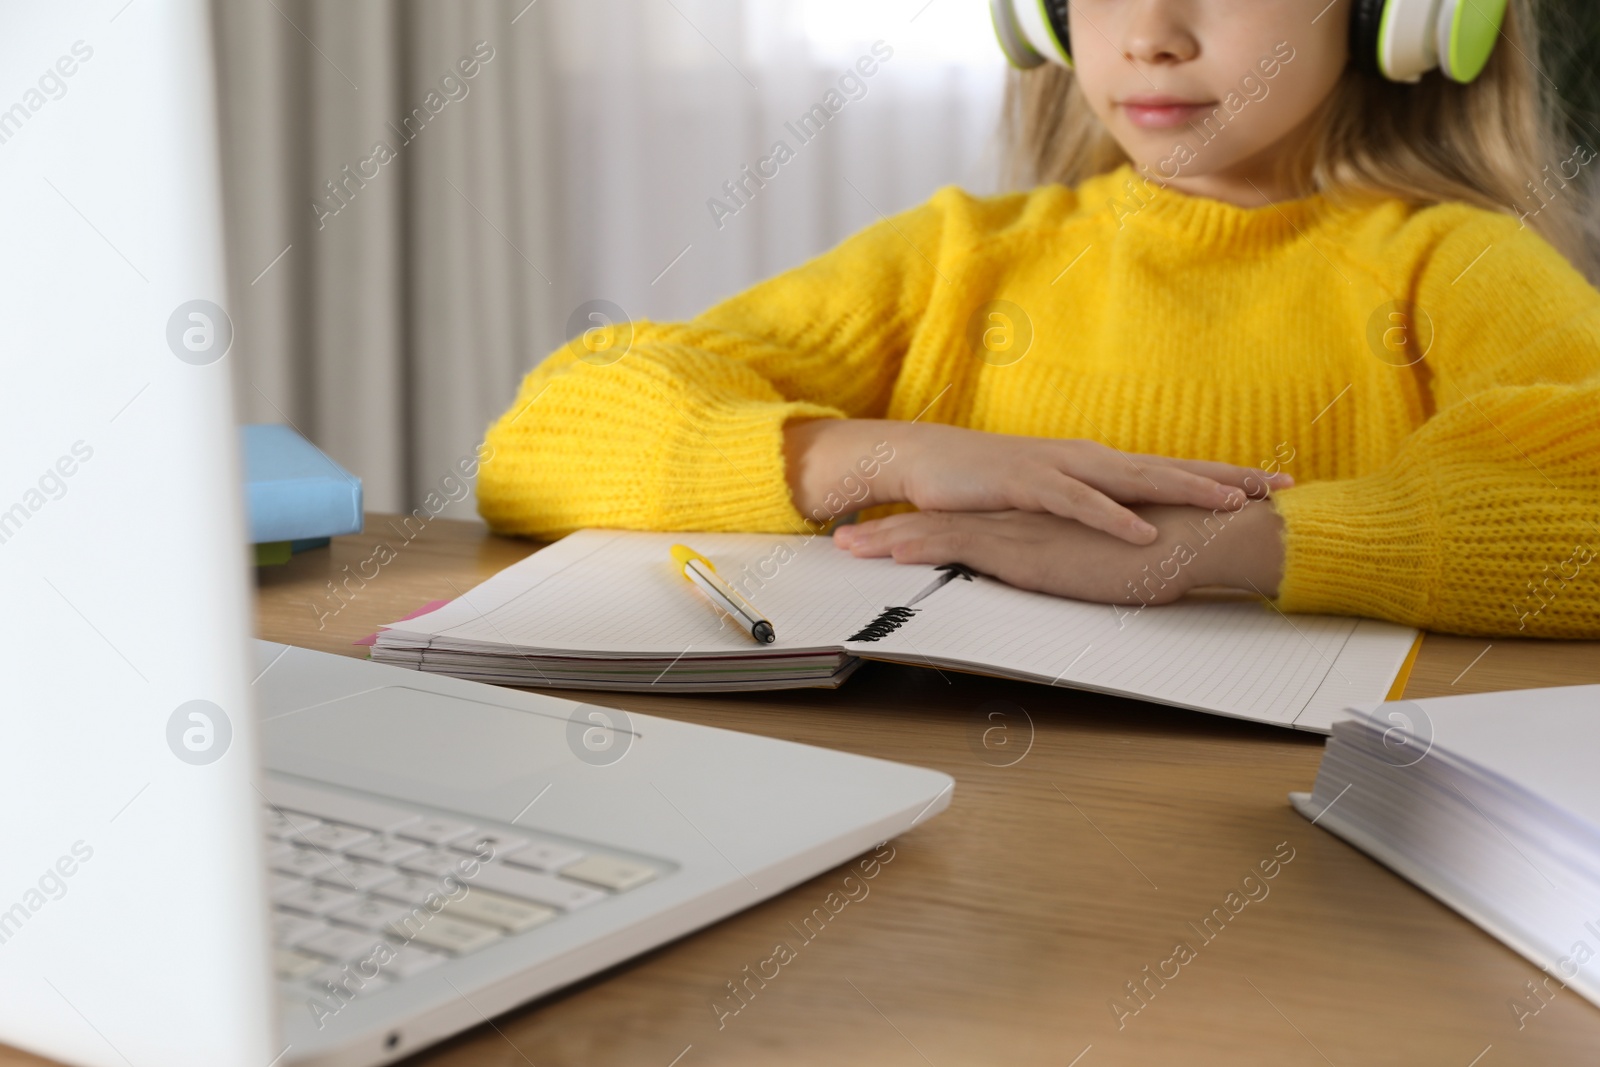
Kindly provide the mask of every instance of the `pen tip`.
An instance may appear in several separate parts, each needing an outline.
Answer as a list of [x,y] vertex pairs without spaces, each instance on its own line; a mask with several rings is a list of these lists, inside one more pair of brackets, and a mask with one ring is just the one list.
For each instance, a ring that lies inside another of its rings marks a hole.
[[775,641],[775,632],[773,628],[769,623],[763,621],[755,624],[752,628],[752,635],[759,641],[763,643],[771,643]]

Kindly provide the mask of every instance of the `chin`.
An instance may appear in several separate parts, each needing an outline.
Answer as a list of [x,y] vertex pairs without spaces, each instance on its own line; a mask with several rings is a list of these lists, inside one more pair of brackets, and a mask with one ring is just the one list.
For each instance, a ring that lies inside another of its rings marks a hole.
[[1155,130],[1121,124],[1112,131],[1114,137],[1127,155],[1138,163],[1147,162],[1153,169],[1157,162],[1171,156],[1176,145],[1181,142],[1187,143],[1193,140],[1187,125]]

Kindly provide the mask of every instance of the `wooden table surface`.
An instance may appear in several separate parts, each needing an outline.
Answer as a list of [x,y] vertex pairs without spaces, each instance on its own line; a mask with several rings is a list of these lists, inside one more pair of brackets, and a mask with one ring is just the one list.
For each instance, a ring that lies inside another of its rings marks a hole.
[[[1527,987],[1543,973],[1453,912],[1292,811],[1285,794],[1311,787],[1322,750],[1321,737],[1083,692],[870,663],[839,690],[720,696],[560,693],[627,709],[919,764],[949,773],[958,781],[950,809],[898,839],[867,896],[852,903],[738,1012],[719,1021],[713,1003],[731,1005],[728,988],[841,884],[842,867],[725,921],[406,1060],[435,1067],[813,1064],[937,1067],[983,1064],[1101,1067],[1110,1064],[1439,1065],[1592,1064],[1600,1060],[1600,1011],[1568,990],[1541,1006]],[[365,655],[352,641],[434,599],[451,599],[538,547],[438,517],[408,538],[396,520],[370,515],[366,532],[259,572],[259,635],[343,655]],[[1405,694],[1409,697],[1600,681],[1600,645],[1428,636]],[[1277,876],[1208,942],[1195,929],[1262,862],[1280,859]],[[1127,986],[1172,957],[1180,941],[1193,955],[1132,1015]],[[0,1067],[46,1062],[0,1049]],[[353,573],[342,608],[327,590]],[[379,541],[395,552],[389,563],[374,563]]]

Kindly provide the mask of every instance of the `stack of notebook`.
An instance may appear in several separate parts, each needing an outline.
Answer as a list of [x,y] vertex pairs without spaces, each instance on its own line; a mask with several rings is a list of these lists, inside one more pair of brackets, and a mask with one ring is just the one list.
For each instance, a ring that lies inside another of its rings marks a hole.
[[[669,534],[582,530],[512,566],[441,609],[391,625],[376,636],[374,660],[499,684],[623,690],[708,691],[838,685],[866,658],[1064,685],[1322,732],[1348,704],[1386,698],[1414,645],[1416,631],[1363,619],[1283,615],[1259,600],[1188,601],[1161,607],[1111,607],[1021,591],[988,578],[849,555],[824,537],[747,534]],[[714,609],[671,559],[671,546],[684,541],[714,562],[718,574],[774,623],[776,641],[760,645]]]
[[1290,794],[1297,810],[1433,895],[1590,1000],[1600,1005],[1600,742],[1600,685],[1479,694],[1401,702],[1351,710],[1355,717],[1335,723],[1312,794]]
[[328,544],[329,537],[360,532],[363,523],[361,482],[287,425],[255,424],[241,427],[242,458],[245,469],[245,491],[251,540],[255,544],[257,564],[285,563],[294,552]]

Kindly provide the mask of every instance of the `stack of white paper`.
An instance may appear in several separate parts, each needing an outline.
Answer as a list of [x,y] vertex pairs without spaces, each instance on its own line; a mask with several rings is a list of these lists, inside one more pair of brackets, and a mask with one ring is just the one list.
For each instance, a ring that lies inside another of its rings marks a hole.
[[1590,685],[1467,695],[1351,708],[1352,717],[1334,724],[1313,792],[1289,796],[1297,810],[1421,887],[1547,971],[1558,982],[1600,1005],[1600,686]]

